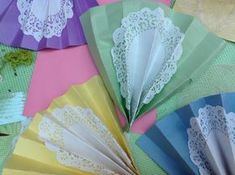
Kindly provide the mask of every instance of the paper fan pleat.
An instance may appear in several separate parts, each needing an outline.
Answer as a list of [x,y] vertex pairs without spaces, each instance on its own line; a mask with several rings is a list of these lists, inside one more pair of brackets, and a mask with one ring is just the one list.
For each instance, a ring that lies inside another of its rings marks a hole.
[[155,94],[160,92],[163,87],[170,79],[176,70],[176,63],[182,53],[182,47],[181,43],[184,35],[179,30],[176,26],[175,27],[169,19],[164,17],[164,13],[162,9],[158,8],[152,11],[146,8],[144,8],[139,11],[131,13],[126,17],[122,19],[122,26],[114,31],[113,39],[115,44],[111,51],[114,65],[120,85],[122,95],[126,101],[126,107],[130,112],[129,116],[135,116],[137,112],[137,108],[142,106],[147,103],[153,98]]
[[2,0],[4,1],[0,1],[2,2],[1,5],[2,9],[1,7],[0,12],[1,16],[0,14],[0,20],[5,14],[5,13],[9,8],[14,1],[15,0]]
[[[45,111],[36,115],[25,134],[20,138],[12,157],[6,164],[6,169],[22,170],[14,167],[17,157],[31,161],[35,163],[31,167],[31,171],[43,173],[56,173],[57,171],[64,175],[77,173],[109,175],[114,174],[133,175],[138,174],[129,150],[116,118],[116,114],[112,102],[107,94],[100,78],[98,77],[94,77],[86,83],[82,85],[72,86],[66,94],[56,99],[54,99],[49,108]],[[37,149],[40,154],[32,150],[26,153],[24,147]],[[39,170],[36,166],[42,166],[46,168],[43,171]]]
[[[235,112],[234,114],[235,97],[235,93],[227,93],[225,94],[220,94],[203,98],[191,103],[184,107],[179,109],[168,115],[163,119],[153,125],[137,142],[138,145],[157,163],[170,174],[215,174],[235,174],[234,164],[235,166],[235,151],[234,153],[235,145],[234,138],[235,134],[234,130],[235,126]],[[173,161],[177,158],[178,161]]]
[[[105,155],[104,151],[107,146],[114,149],[112,151],[117,154],[117,153],[124,152],[120,148],[116,147],[115,149],[115,145],[119,145],[113,140],[112,142],[112,137],[110,138],[107,136],[110,134],[106,128],[102,131],[102,125],[99,125],[99,121],[94,121],[97,123],[93,123],[90,127],[87,122],[92,122],[89,118],[88,121],[81,121],[85,119],[76,118],[74,117],[81,115],[81,113],[85,113],[80,117],[87,117],[94,114],[88,114],[92,111],[86,109],[72,108],[67,106],[61,110],[56,110],[53,115],[56,118],[49,119],[49,117],[43,118],[40,127],[40,132],[39,134],[42,139],[46,141],[46,145],[54,151],[58,149],[62,151],[67,151],[75,156],[86,158],[88,160],[92,160],[97,163],[97,167],[99,164],[102,165],[107,166],[106,169],[112,167],[113,171],[122,174],[128,174],[128,171],[122,168],[124,164],[121,165],[122,167],[116,162]],[[98,133],[98,129],[100,129],[98,137],[102,136],[105,132],[108,135],[103,135],[103,140],[108,142],[103,142],[106,146],[101,145],[96,143],[96,144],[90,142],[92,138],[91,139],[89,133],[95,135],[97,131]],[[63,146],[60,139],[56,142],[52,142],[57,135],[58,131],[62,132],[65,139],[69,137],[68,144],[65,140]],[[43,131],[50,130],[50,128],[58,128],[53,131],[49,131],[49,134]],[[71,122],[76,123],[76,126],[71,126]],[[91,126],[97,127],[93,132]],[[115,157],[120,163],[121,159],[117,157]],[[56,148],[53,148],[55,144],[56,145],[60,146]],[[64,114],[66,113],[71,113],[70,116]],[[98,150],[99,146],[103,151]],[[89,171],[89,169],[84,169],[84,171]],[[74,147],[75,145],[79,145],[79,147]],[[60,155],[56,154],[59,158],[60,160]],[[57,122],[53,122],[53,120],[57,120]],[[126,156],[123,161],[128,158]],[[62,162],[66,165],[67,162]],[[90,139],[88,142],[86,138]],[[68,117],[66,118],[60,118],[62,117]],[[42,135],[46,133],[47,135]]]
[[0,95],[0,125],[17,122],[24,120],[24,116],[22,115],[23,113],[25,100],[26,98],[25,93],[21,92],[16,92],[18,93],[6,94]]
[[45,173],[41,173],[30,171],[16,170],[11,169],[5,169],[3,173],[6,175],[13,175],[11,174],[18,175],[56,175],[54,174]]
[[[70,169],[56,163],[54,155],[47,149],[45,149],[43,144],[37,140],[37,136],[34,140],[21,137],[18,141],[15,149],[12,156],[9,159],[6,163],[3,170],[3,175],[6,167],[6,169],[9,169],[15,170],[28,171],[26,172],[32,171],[40,173],[62,174],[66,175],[73,174],[83,174],[87,175],[88,174],[90,175],[90,173],[84,173],[80,171],[80,172],[74,169]],[[31,148],[37,148],[37,151],[36,151]],[[28,149],[26,151],[26,145],[28,145]]]
[[132,125],[136,118],[160,104],[178,90],[183,88],[186,84],[190,83],[190,79],[197,77],[201,74],[224,47],[225,42],[208,31],[198,20],[193,17],[175,12],[160,4],[143,0],[139,1],[130,0],[91,9],[82,16],[81,20],[87,41],[93,57],[100,72],[111,97],[125,115],[129,125]]

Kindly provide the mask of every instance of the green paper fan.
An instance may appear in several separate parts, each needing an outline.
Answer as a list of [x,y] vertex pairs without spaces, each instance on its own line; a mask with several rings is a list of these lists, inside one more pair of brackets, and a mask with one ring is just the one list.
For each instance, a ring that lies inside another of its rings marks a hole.
[[126,116],[129,126],[141,115],[163,103],[167,99],[178,90],[189,84],[191,79],[201,75],[207,68],[213,60],[224,47],[225,41],[211,33],[194,17],[175,12],[164,5],[149,1],[139,0],[140,1],[130,0],[125,0],[117,3],[93,8],[87,12],[81,17],[81,21],[90,50],[110,95],[116,104]]

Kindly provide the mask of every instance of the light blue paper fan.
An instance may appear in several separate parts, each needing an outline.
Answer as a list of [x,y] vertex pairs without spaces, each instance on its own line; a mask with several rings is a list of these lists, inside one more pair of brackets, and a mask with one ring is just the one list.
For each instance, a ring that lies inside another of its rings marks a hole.
[[146,153],[169,174],[176,175],[192,175],[196,174],[211,175],[231,175],[235,174],[235,93],[227,93],[225,94],[220,94],[206,97],[193,102],[186,106],[181,108],[170,114],[163,119],[153,125],[137,142],[137,143],[144,151]]
[[21,92],[16,92],[18,93],[13,93],[1,95],[0,98],[0,125],[4,125],[4,124],[17,122],[25,120],[25,118],[23,115],[24,105],[26,97],[25,93]]

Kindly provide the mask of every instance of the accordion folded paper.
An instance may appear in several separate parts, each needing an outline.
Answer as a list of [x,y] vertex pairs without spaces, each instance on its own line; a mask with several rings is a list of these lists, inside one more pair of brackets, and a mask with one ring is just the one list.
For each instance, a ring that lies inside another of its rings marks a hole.
[[71,46],[84,44],[86,42],[84,36],[79,19],[79,16],[89,8],[97,5],[96,0],[52,0],[54,1],[46,0],[40,0],[42,1],[34,0],[6,0],[1,3],[0,12],[0,32],[5,34],[0,36],[0,42],[13,46],[26,48],[35,50],[39,50],[45,48],[50,48],[59,49]]
[[235,41],[235,10],[235,1],[233,0],[198,0],[194,1],[182,0],[177,0],[175,4],[174,9],[181,12],[196,16],[213,32],[226,39],[226,40]]
[[1,174],[3,166],[5,162],[9,157],[14,149],[17,139],[19,136],[25,129],[29,122],[29,119],[25,118],[20,122],[10,123],[2,125],[0,125],[0,163],[0,174]]
[[235,68],[235,44],[231,42],[226,42],[226,46],[222,52],[215,58],[213,62],[203,74],[202,76],[193,78],[189,84],[182,89],[173,94],[172,96],[157,107],[157,116],[158,120],[163,118],[168,114],[186,105],[195,100],[206,96],[229,92],[235,92],[235,76],[234,72]]
[[81,20],[87,41],[92,54],[99,69],[106,86],[113,99],[127,118],[129,124],[131,125],[136,118],[159,104],[177,90],[189,82],[192,77],[197,76],[206,69],[208,65],[219,52],[223,49],[224,41],[220,39],[213,34],[208,32],[197,20],[190,16],[176,13],[163,5],[153,2],[140,0],[138,1],[131,0],[125,1],[125,0],[114,4],[93,8],[82,16]]
[[15,93],[0,95],[0,125],[3,125],[8,123],[12,123],[24,120],[25,117],[23,115],[24,105],[26,97],[26,95],[22,92],[17,92],[19,93]]
[[234,152],[235,146],[235,112],[234,108],[235,104],[235,93],[228,93],[224,94],[220,94],[206,97],[193,102],[186,106],[177,110],[158,122],[155,123],[137,142],[144,151],[169,174],[179,175],[186,174],[206,174],[210,175],[221,174],[235,174],[235,162],[234,158],[235,154]]
[[16,123],[12,123],[0,125],[0,133],[8,135],[16,135],[20,132],[22,124],[20,123],[22,122],[14,122]]
[[185,35],[180,32],[180,29],[173,24],[170,19],[164,16],[164,11],[160,8],[153,10],[146,8],[144,8],[139,11],[131,13],[126,17],[122,19],[121,27],[115,30],[113,34],[114,45],[111,51],[114,66],[120,86],[121,95],[125,98],[127,108],[130,116],[136,116],[137,110],[145,104],[148,104],[153,98],[157,94],[161,91],[175,73],[177,68],[177,62],[182,54],[182,41]]
[[6,164],[3,174],[9,174],[15,171],[55,174],[67,175],[71,174],[98,174],[102,175],[109,174],[115,174],[130,175],[138,174],[125,139],[118,122],[114,107],[110,98],[107,93],[100,77],[96,76],[84,84],[76,86],[72,86],[66,94],[54,100],[50,107],[45,111],[36,115],[28,129],[19,140],[12,156]]
[[[12,152],[13,146],[13,139],[14,141],[16,137],[16,133],[15,135],[11,134],[13,135],[1,136],[0,137],[0,148],[1,146],[0,155],[0,173],[1,173],[4,163]],[[1,125],[0,127],[1,129]]]

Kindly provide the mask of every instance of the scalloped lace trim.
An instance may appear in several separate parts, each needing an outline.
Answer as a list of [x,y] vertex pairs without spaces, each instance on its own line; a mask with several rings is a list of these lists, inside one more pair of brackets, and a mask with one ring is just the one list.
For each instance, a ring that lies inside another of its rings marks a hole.
[[[191,126],[192,127],[187,130],[188,136],[188,144],[190,155],[190,157],[192,161],[199,169],[200,174],[204,174],[213,175],[214,173],[212,166],[213,163],[210,162],[213,160],[208,160],[206,147],[208,147],[208,140],[211,134],[218,132],[223,135],[224,138],[227,138],[228,141],[232,146],[234,150],[235,144],[235,113],[226,113],[225,109],[221,106],[215,106],[207,105],[203,108],[199,108],[199,116],[197,117],[192,117],[190,121]],[[215,147],[216,143],[212,144],[214,145],[209,145],[210,146]]]
[[60,37],[67,23],[67,20],[73,16],[73,1],[71,0],[52,0],[54,1],[48,0],[17,0],[17,6],[20,13],[18,20],[21,26],[21,30],[22,30],[24,34],[33,36],[38,42],[44,37],[47,38],[51,38],[54,36]]
[[85,126],[95,135],[102,138],[100,141],[105,143],[115,154],[124,156],[124,159],[129,160],[128,156],[122,149],[110,132],[97,116],[93,113],[91,109],[86,108],[82,108],[78,106],[74,107],[70,106],[66,106],[62,108],[58,108],[53,111],[51,115],[45,115],[39,125],[39,135],[40,139],[44,141],[47,148],[52,151],[56,153],[58,162],[62,163],[61,164],[93,173],[103,175],[112,175],[116,174],[113,171],[109,170],[103,165],[83,156],[76,154],[74,154],[68,150],[66,150],[66,144],[71,144],[66,142],[66,139],[63,134],[65,130],[71,130],[69,129],[77,124],[80,125]]
[[135,37],[148,30],[158,30],[161,36],[161,42],[164,46],[164,50],[165,54],[164,63],[160,71],[149,84],[145,86],[143,93],[142,103],[146,104],[150,102],[156,94],[160,93],[164,86],[169,82],[171,78],[175,73],[177,69],[177,62],[182,54],[182,42],[184,35],[177,26],[174,25],[170,19],[164,16],[164,11],[160,8],[153,10],[146,8],[144,8],[139,11],[131,13],[129,13],[127,17],[123,18],[121,23],[121,27],[114,31],[113,36],[114,45],[111,51],[113,62],[116,72],[117,78],[120,84],[120,88],[121,94],[126,100],[126,106],[128,110],[130,110],[131,102],[133,95],[131,91],[131,87],[130,82],[133,81],[129,79],[129,73],[131,65],[127,65],[126,59],[129,51],[130,53],[130,47]]

